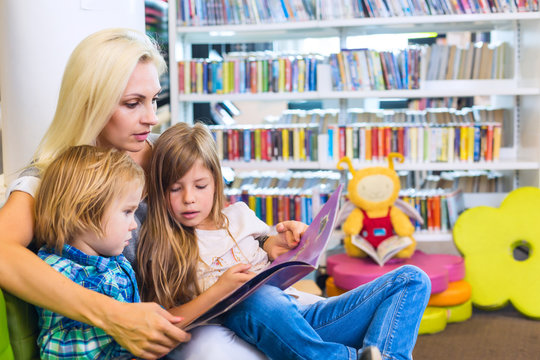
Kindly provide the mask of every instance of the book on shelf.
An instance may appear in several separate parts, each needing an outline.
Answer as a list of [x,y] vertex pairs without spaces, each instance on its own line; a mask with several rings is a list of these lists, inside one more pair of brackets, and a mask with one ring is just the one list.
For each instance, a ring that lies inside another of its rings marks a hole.
[[297,247],[278,257],[265,269],[230,294],[223,298],[210,309],[187,325],[186,330],[208,323],[213,319],[229,310],[253,293],[264,284],[286,289],[307,275],[318,267],[322,255],[329,241],[333,231],[341,200],[341,193],[343,185],[340,185],[321,208],[302,236]]
[[362,250],[368,255],[380,266],[382,266],[401,250],[412,244],[412,240],[408,237],[393,236],[386,239],[379,244],[377,248],[374,248],[372,244],[360,236],[356,235],[351,237],[351,242],[356,246]]

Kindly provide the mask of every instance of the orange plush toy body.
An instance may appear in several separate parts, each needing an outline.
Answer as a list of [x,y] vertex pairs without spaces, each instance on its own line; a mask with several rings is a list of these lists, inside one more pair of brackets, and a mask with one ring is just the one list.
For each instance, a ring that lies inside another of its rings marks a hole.
[[344,240],[345,250],[348,255],[354,257],[365,257],[366,253],[352,243],[352,236],[360,236],[370,243],[375,249],[383,241],[392,237],[408,237],[412,240],[411,244],[397,253],[394,257],[403,258],[408,258],[414,253],[416,242],[413,237],[414,227],[407,215],[397,207],[393,205],[398,198],[400,187],[399,177],[393,168],[393,158],[397,158],[402,162],[404,157],[396,152],[388,155],[389,168],[379,166],[366,168],[355,171],[349,158],[344,156],[338,163],[338,168],[342,170],[341,164],[346,163],[353,176],[347,187],[349,200],[355,207],[348,216],[343,224],[342,228],[346,236]]

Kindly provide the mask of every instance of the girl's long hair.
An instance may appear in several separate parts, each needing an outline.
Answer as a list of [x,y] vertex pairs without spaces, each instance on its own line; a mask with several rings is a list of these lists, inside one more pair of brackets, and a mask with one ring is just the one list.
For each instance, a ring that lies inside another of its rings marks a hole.
[[222,212],[225,202],[223,192],[223,179],[214,140],[208,129],[202,124],[189,125],[181,122],[165,131],[155,143],[148,183],[148,212],[146,220],[142,226],[137,255],[138,263],[138,278],[144,301],[154,301],[167,308],[189,301],[201,293],[197,280],[197,265],[199,258],[198,246],[194,229],[182,226],[173,216],[169,203],[169,191],[171,186],[188,172],[197,160],[201,160],[203,165],[211,172],[215,183],[215,189],[213,205],[210,215],[218,227],[226,226],[226,219]]

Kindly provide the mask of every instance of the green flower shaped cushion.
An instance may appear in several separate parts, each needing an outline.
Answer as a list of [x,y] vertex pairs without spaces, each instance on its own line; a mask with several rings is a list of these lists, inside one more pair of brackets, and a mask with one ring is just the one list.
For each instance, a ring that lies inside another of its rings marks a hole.
[[[499,208],[480,206],[466,210],[458,219],[453,230],[455,244],[465,258],[466,278],[472,288],[472,300],[475,305],[486,308],[501,308],[510,301],[518,311],[527,316],[540,319],[540,250],[540,201],[540,189],[532,187],[523,187],[515,190],[508,194]],[[528,257],[521,261],[514,258],[514,250],[521,245],[529,249]]]

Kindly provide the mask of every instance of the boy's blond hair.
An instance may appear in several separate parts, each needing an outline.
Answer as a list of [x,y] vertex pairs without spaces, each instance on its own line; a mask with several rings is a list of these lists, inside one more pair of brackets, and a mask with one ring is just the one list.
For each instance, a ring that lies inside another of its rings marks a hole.
[[62,247],[83,231],[91,231],[99,236],[103,236],[103,215],[114,199],[125,195],[128,190],[133,190],[133,186],[144,186],[145,180],[144,172],[126,153],[111,149],[104,149],[86,145],[71,147],[57,157],[47,168],[43,174],[36,198],[36,202],[34,210],[35,218],[35,235],[40,245],[44,244],[48,247],[61,252]]

